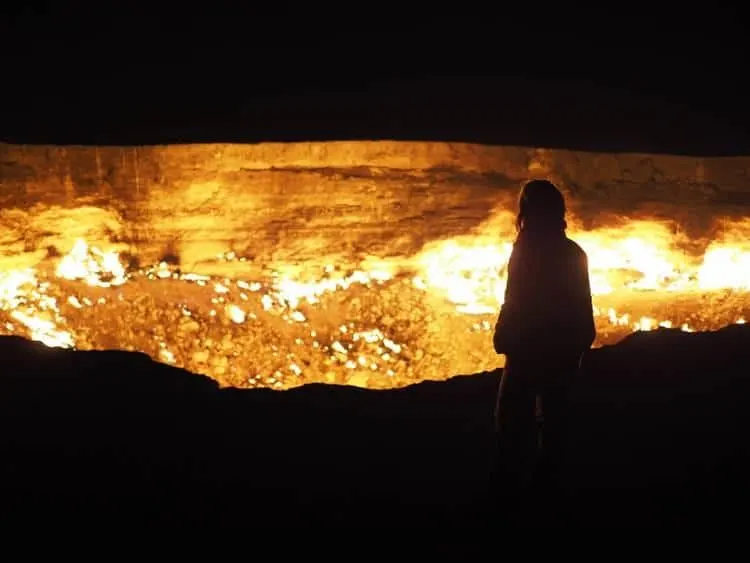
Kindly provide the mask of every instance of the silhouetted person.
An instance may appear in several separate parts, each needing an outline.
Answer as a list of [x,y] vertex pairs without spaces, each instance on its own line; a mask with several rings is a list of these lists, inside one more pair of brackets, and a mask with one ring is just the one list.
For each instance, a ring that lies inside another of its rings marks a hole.
[[[516,499],[528,484],[538,452],[551,485],[560,487],[565,459],[565,438],[569,391],[584,353],[594,341],[595,335],[587,256],[580,247],[566,236],[565,202],[562,194],[554,184],[545,180],[534,180],[525,184],[521,192],[517,220],[517,237],[510,257],[504,303],[500,311],[493,338],[496,353],[507,355],[499,390],[496,413],[498,446],[497,491],[506,500]],[[541,407],[543,421],[540,433],[537,425],[537,406]]]

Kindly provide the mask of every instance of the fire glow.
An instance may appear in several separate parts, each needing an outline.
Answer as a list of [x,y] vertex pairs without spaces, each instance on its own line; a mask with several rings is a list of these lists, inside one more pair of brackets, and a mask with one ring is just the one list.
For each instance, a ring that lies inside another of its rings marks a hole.
[[[273,271],[263,279],[244,279],[240,274],[246,259],[229,252],[217,256],[217,261],[237,265],[238,276],[209,276],[184,271],[163,261],[147,268],[126,268],[118,251],[90,246],[79,238],[67,253],[31,269],[10,270],[0,274],[0,330],[5,334],[18,334],[54,347],[89,349],[115,348],[145,352],[155,359],[214,377],[224,385],[287,388],[318,381],[384,388],[496,367],[501,364],[491,349],[489,335],[504,294],[506,268],[512,245],[512,212],[502,212],[474,234],[429,242],[417,255],[396,261],[371,257],[357,266],[329,264],[312,279]],[[588,253],[599,335],[597,345],[612,343],[630,332],[669,328],[687,331],[716,329],[727,324],[746,322],[750,284],[750,246],[746,244],[749,221],[724,222],[721,236],[707,243],[700,257],[681,252],[669,225],[645,219],[610,228],[586,232],[572,227],[570,234]]]

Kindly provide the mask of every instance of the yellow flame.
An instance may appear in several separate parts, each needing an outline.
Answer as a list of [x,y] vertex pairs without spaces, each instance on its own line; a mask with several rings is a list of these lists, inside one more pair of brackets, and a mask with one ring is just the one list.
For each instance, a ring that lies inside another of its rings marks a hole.
[[750,290],[750,252],[736,248],[718,245],[714,245],[708,249],[697,275],[699,288],[709,290],[728,288],[738,290]]
[[[623,228],[610,228],[587,232],[573,231],[570,235],[588,254],[592,293],[596,297],[624,290],[655,290],[671,292],[682,292],[723,289],[750,290],[750,245],[745,249],[740,244],[716,243],[709,246],[701,262],[674,248],[673,238],[665,226],[656,222],[636,221]],[[439,291],[463,313],[482,314],[495,311],[502,302],[511,243],[504,241],[486,241],[486,237],[476,236],[431,243],[416,259],[420,269],[417,286]]]
[[90,248],[84,240],[78,238],[69,254],[63,257],[58,266],[57,271],[58,277],[70,280],[81,280],[92,286],[107,287],[121,285],[127,281],[125,269],[120,261],[118,253],[113,251],[103,252],[97,248]]
[[55,299],[46,294],[47,286],[39,281],[33,271],[28,270],[0,273],[0,310],[9,311],[9,316],[26,328],[31,338],[51,347],[73,347],[73,336],[69,331],[59,328],[62,321],[59,315],[59,310]]

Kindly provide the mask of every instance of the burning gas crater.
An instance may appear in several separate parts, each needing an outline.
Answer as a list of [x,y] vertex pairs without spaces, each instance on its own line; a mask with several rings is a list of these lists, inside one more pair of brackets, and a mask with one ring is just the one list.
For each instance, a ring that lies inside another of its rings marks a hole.
[[[0,333],[17,334],[57,347],[136,350],[168,363],[211,376],[226,386],[287,388],[311,382],[327,382],[379,388],[402,386],[422,379],[443,379],[452,375],[496,368],[503,362],[491,349],[490,335],[505,286],[505,269],[511,248],[510,213],[504,227],[448,240],[436,240],[408,259],[371,259],[355,268],[334,264],[304,271],[307,277],[284,274],[282,268],[272,268],[260,279],[245,279],[242,274],[249,261],[230,252],[216,257],[217,262],[236,266],[237,275],[217,277],[186,272],[164,262],[145,268],[126,268],[117,252],[95,248],[80,239],[62,258],[51,258],[34,269],[0,272]],[[750,307],[750,267],[749,222],[724,222],[720,236],[704,245],[699,254],[683,252],[670,226],[646,220],[594,231],[571,230],[571,236],[588,251],[599,334],[597,345],[611,343],[634,331],[664,327],[688,331],[713,329],[744,321]]]

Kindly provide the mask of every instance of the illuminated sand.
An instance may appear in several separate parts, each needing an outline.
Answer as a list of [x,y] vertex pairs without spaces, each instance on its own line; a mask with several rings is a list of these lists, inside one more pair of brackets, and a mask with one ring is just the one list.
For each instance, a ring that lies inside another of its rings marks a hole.
[[[286,388],[312,382],[328,382],[379,388],[403,386],[416,381],[487,370],[502,365],[502,359],[492,352],[490,335],[505,286],[505,269],[512,239],[512,212],[499,213],[472,235],[433,241],[409,259],[390,260],[367,257],[356,270],[331,264],[321,269],[296,267],[255,277],[243,275],[259,269],[252,261],[230,253],[217,256],[213,268],[224,275],[193,274],[163,262],[150,267],[128,268],[117,252],[90,247],[80,239],[67,255],[45,259],[36,269],[7,271],[0,276],[0,332],[27,336],[51,345],[89,349],[121,349],[143,351],[155,359],[211,376],[223,384],[242,387],[264,386]],[[724,222],[721,231],[698,256],[685,253],[669,226],[648,220],[592,231],[571,230],[571,235],[588,251],[599,335],[596,345],[613,343],[632,331],[669,327],[681,330],[708,330],[743,321],[750,315],[750,252],[745,236],[750,229],[750,221]]]

